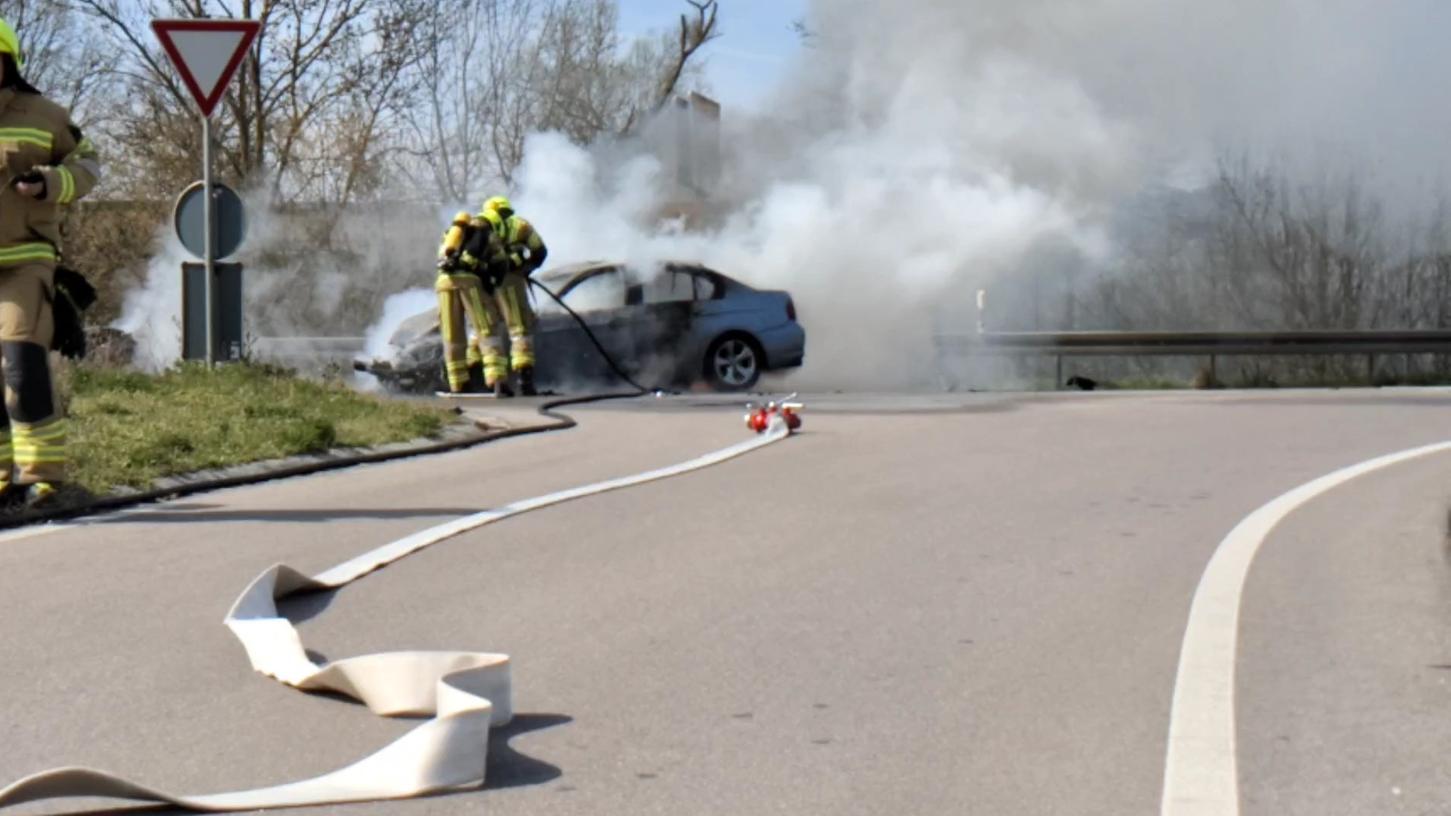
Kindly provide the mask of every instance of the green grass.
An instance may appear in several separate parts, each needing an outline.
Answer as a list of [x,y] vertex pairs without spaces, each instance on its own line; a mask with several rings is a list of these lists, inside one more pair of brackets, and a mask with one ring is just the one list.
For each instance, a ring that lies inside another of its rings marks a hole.
[[307,381],[276,367],[248,364],[222,366],[210,371],[201,365],[183,365],[158,375],[81,367],[67,371],[60,389],[69,399],[71,481],[99,495],[120,487],[145,488],[158,478],[344,447],[373,445],[437,435],[453,416],[448,410],[385,400],[354,392],[341,385]]

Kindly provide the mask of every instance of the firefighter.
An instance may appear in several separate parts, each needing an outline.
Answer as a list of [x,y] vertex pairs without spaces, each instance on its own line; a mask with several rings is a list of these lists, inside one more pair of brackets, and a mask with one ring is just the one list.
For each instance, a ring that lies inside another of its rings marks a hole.
[[[462,212],[456,215],[445,233],[439,252],[438,275],[435,285],[439,303],[441,331],[444,348],[446,376],[450,393],[467,393],[470,389],[469,363],[480,358],[479,339],[493,336],[498,323],[497,310],[485,296],[503,275],[508,263],[502,246],[489,223],[481,217]],[[500,361],[485,358],[484,383],[502,397],[500,382],[507,391],[506,372]],[[476,333],[471,338],[465,324],[465,315]]]
[[60,209],[88,193],[100,179],[100,164],[94,146],[71,121],[68,111],[45,98],[23,78],[24,56],[17,35],[9,23],[0,18],[0,149],[3,153],[0,193],[0,366],[3,370],[4,410],[0,420],[0,501],[21,501],[32,507],[52,501],[65,474],[65,425],[55,394],[48,355],[55,328],[52,306],[55,270],[60,256]]
[[[534,380],[535,358],[531,336],[535,321],[535,316],[529,300],[528,279],[544,262],[547,256],[547,248],[539,234],[528,221],[515,214],[508,198],[497,196],[486,200],[481,216],[489,222],[503,245],[508,261],[507,271],[496,291],[495,299],[508,329],[510,344],[510,364],[519,382],[521,394],[532,396],[537,393]],[[484,351],[486,357],[489,349],[486,345]]]

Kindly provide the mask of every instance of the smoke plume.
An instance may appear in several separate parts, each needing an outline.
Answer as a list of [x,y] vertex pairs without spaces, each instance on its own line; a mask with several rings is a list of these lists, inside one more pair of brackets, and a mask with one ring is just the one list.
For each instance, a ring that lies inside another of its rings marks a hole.
[[[264,193],[246,195],[247,238],[234,260],[243,265],[243,345],[253,357],[277,360],[316,373],[326,362],[346,366],[349,346],[336,340],[360,336],[382,314],[390,321],[400,308],[391,296],[430,281],[439,224],[452,213],[435,207],[383,202],[345,208],[274,208]],[[138,343],[136,365],[154,370],[171,365],[181,357],[182,262],[199,262],[178,243],[169,224],[158,229],[156,240],[159,250],[150,262],[143,286],[129,293],[115,327],[136,336]],[[386,344],[372,339],[371,348],[380,349]],[[415,295],[403,309],[420,302]],[[397,316],[398,322],[418,310]]]

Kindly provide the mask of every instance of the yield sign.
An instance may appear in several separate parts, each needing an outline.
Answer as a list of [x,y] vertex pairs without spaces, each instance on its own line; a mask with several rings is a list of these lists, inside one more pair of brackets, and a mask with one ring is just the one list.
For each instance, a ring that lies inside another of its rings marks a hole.
[[158,19],[152,21],[152,27],[168,56],[196,101],[204,117],[209,117],[244,58],[260,28],[260,22],[244,19]]

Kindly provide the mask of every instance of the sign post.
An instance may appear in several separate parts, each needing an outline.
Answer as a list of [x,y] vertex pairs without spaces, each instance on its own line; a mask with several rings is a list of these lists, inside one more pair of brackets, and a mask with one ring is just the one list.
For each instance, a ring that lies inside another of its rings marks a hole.
[[231,19],[158,19],[152,21],[152,27],[161,44],[198,106],[202,120],[203,155],[202,159],[203,211],[204,230],[203,249],[207,344],[206,359],[209,367],[215,364],[217,348],[214,282],[216,256],[215,221],[212,175],[212,127],[211,116],[260,29],[260,23],[253,20]]
[[202,119],[203,131],[203,170],[202,174],[204,213],[204,248],[203,252],[206,329],[207,334],[206,359],[209,368],[216,363],[216,339],[215,282],[215,210],[212,199],[212,144],[211,117],[205,114]]
[[[246,229],[242,199],[225,184],[213,181],[211,196],[204,196],[205,184],[199,181],[189,186],[177,200],[173,215],[174,232],[184,248],[199,260],[211,255],[215,262],[209,273],[205,263],[182,263],[182,359],[204,361],[214,342],[221,351],[212,350],[216,362],[237,361],[243,358],[243,317],[242,268],[240,264],[221,262],[236,253],[244,242]],[[208,222],[213,226],[211,247],[206,246]],[[209,279],[213,282],[210,290],[205,282]],[[211,304],[206,301],[210,292]]]

